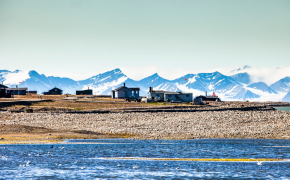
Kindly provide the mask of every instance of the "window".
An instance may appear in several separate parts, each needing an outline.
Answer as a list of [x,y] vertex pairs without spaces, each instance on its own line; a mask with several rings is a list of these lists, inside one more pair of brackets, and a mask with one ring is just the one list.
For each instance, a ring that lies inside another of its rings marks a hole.
[[168,95],[168,97],[171,97],[173,95]]
[[132,95],[134,95],[134,91],[132,91]]
[[186,97],[189,97],[189,95],[186,95]]
[[159,97],[159,94],[156,94],[157,97]]

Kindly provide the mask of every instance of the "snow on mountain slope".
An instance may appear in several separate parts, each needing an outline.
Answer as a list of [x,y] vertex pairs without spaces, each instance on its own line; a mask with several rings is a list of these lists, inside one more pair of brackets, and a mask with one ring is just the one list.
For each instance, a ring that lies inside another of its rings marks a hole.
[[247,84],[251,83],[250,82],[250,77],[248,73],[239,73],[237,74],[232,75],[229,77],[231,77],[236,81],[240,83]]
[[3,71],[0,71],[0,76],[1,76],[0,80],[4,83],[8,85],[15,85],[20,83],[18,82],[21,82],[29,78],[29,76],[28,71],[21,71],[17,70],[13,72],[5,70],[1,70]]
[[277,92],[289,92],[290,90],[290,76],[288,77],[283,78],[276,82],[269,86],[271,87],[271,88]]
[[88,89],[85,87],[91,88],[89,89],[93,89],[93,94],[100,95],[100,94],[107,95],[111,95],[111,90],[115,89],[120,86],[117,86],[121,84],[129,78],[123,76],[118,79],[114,80],[110,82],[100,83],[84,85],[83,88],[84,89]]
[[29,77],[29,78],[19,84],[19,87],[28,87],[29,90],[37,90],[39,94],[40,93],[47,91],[55,87],[57,87],[63,90],[64,93],[75,93],[75,90],[81,88],[82,88],[79,84],[79,83],[69,78],[65,78],[55,77],[51,76],[47,77],[43,74],[39,74],[35,71],[33,70],[28,73]]
[[[2,83],[3,81],[3,84],[5,80],[6,80],[4,76],[9,73],[11,73],[11,71],[5,70],[0,70],[0,82]],[[5,84],[6,84],[6,83],[5,82]]]
[[111,90],[117,88],[118,86],[119,85],[128,79],[128,77],[122,73],[122,71],[118,68],[111,71],[108,71],[92,77],[85,80],[78,81],[78,82],[82,87],[82,89],[87,89],[88,87],[91,89],[93,89],[93,94],[107,94],[105,95],[111,94]]
[[275,91],[263,82],[256,82],[258,83],[253,83],[247,86],[247,87],[255,89],[260,90],[263,92],[266,92],[270,94],[277,94],[277,92]]
[[[189,92],[193,92],[195,96],[196,95],[205,94],[205,91],[207,91],[209,95],[210,95],[213,90],[223,99],[226,99],[233,100],[233,96],[235,99],[242,100],[249,99],[255,97],[259,97],[256,95],[250,93],[252,92],[245,93],[246,91],[243,87],[243,85],[231,77],[227,76],[224,75],[218,72],[213,72],[215,73],[209,73],[189,74],[175,80],[174,81],[177,87],[181,89],[181,90],[185,90]],[[236,95],[239,94],[238,96]]]
[[[136,81],[131,79],[127,79],[127,80],[123,82],[125,83],[127,87],[139,87],[140,89],[140,96],[146,96],[148,93],[149,87],[153,87],[153,89],[158,90],[174,91],[177,89],[176,85],[169,80],[167,80],[161,77],[156,73],[139,81]],[[123,85],[121,84],[117,85],[119,86]]]
[[206,90],[210,96],[214,89],[216,93],[222,100],[239,100],[262,101],[281,101],[290,89],[290,78],[286,77],[269,86],[262,82],[249,84],[249,74],[245,73],[239,73],[231,76],[227,76],[218,72],[208,73],[188,74],[174,80],[168,80],[161,77],[156,73],[138,81],[128,78],[119,68],[105,72],[84,80],[76,81],[69,78],[63,78],[51,76],[46,76],[43,74],[39,74],[35,71],[25,72],[17,70],[13,72],[6,70],[0,70],[0,80],[2,79],[6,85],[13,86],[24,80],[19,86],[22,87],[27,87],[31,90],[36,90],[41,93],[55,87],[62,88],[64,93],[75,94],[76,90],[85,89],[89,88],[93,90],[93,94],[102,94],[107,95],[111,94],[111,90],[115,89],[121,86],[125,83],[127,87],[139,87],[141,96],[147,95],[149,87],[152,87],[157,90],[175,91],[179,90],[183,92],[192,92],[193,96],[204,95]]

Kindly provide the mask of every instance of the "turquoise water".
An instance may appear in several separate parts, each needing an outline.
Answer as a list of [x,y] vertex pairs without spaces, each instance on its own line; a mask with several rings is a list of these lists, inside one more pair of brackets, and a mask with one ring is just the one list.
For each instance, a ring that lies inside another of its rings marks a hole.
[[1,179],[207,179],[211,178],[234,179],[290,179],[290,161],[275,162],[262,162],[262,166],[255,162],[206,162],[184,161],[172,161],[140,160],[136,159],[126,160],[117,158],[125,157],[166,158],[269,158],[290,159],[290,140],[275,140],[233,139],[209,139],[187,140],[143,140],[121,139],[107,139],[103,140],[75,140],[65,141],[69,144],[23,145],[0,145],[0,171]]
[[290,107],[274,107],[275,109],[285,111],[290,111]]

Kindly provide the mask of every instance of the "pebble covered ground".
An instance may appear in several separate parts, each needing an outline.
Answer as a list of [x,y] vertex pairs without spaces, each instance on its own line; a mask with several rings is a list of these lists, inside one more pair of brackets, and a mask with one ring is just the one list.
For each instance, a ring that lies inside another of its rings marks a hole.
[[102,114],[94,113],[80,114],[58,113],[18,113],[0,112],[0,125],[4,125],[13,124],[47,128],[57,130],[67,130],[71,131],[80,130],[92,131],[102,133],[118,134],[122,133],[135,135],[134,138],[147,139],[180,139],[203,138],[256,138],[279,139],[286,139],[290,138],[290,112],[274,110],[270,111],[215,111],[193,112],[162,112],[114,113],[108,113]]

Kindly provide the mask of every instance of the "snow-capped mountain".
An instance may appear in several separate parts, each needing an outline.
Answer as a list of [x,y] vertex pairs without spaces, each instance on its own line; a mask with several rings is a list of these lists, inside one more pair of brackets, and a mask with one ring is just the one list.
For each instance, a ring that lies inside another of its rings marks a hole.
[[82,86],[77,82],[69,78],[63,78],[51,76],[48,76],[48,77],[43,74],[39,74],[35,71],[33,70],[28,72],[24,72],[18,70],[13,72],[9,71],[5,71],[4,73],[0,73],[0,79],[2,79],[3,80],[5,84],[9,85],[11,87],[16,87],[17,84],[20,87],[28,87],[30,91],[31,90],[37,90],[39,94],[40,93],[47,91],[53,88],[53,87],[57,87],[63,90],[63,92],[70,93],[75,93],[76,88],[77,89],[82,88]]
[[88,87],[91,89],[93,89],[94,94],[110,94],[112,90],[116,88],[122,83],[128,79],[128,77],[118,68],[111,71],[106,72],[92,77],[85,80],[78,81],[79,83],[82,87],[82,89],[87,89]]
[[205,91],[211,92],[214,90],[222,99],[235,100],[242,100],[255,98],[259,98],[259,95],[256,94],[244,88],[243,84],[242,84],[231,77],[230,76],[226,76],[218,72],[213,72],[215,73],[200,73],[195,75],[193,74],[189,74],[180,78],[176,80],[174,80],[176,83],[177,87],[181,89],[185,89],[189,91],[192,90],[199,90],[203,95]]
[[244,72],[239,72],[236,74],[229,76],[223,74],[219,72],[208,73],[188,74],[173,80],[168,80],[161,77],[156,73],[138,81],[129,78],[118,68],[111,71],[105,72],[84,80],[78,81],[69,78],[65,78],[50,76],[45,76],[44,74],[40,74],[33,70],[33,71],[26,72],[18,70],[12,72],[7,70],[0,70],[0,80],[11,87],[15,87],[17,84],[20,87],[27,87],[31,90],[36,90],[41,93],[55,87],[62,89],[64,93],[75,94],[76,90],[91,88],[94,94],[104,94],[106,95],[111,94],[111,90],[123,85],[124,82],[127,87],[140,87],[140,96],[146,96],[149,88],[152,87],[157,90],[175,91],[192,92],[194,96],[205,94],[206,90],[210,96],[213,91],[223,100],[241,100],[264,101],[280,101],[290,90],[290,78],[286,77],[269,86],[263,82],[254,83],[250,84],[250,75]]
[[242,67],[240,67],[237,69],[231,71],[232,74],[240,73],[240,71],[244,71],[248,69],[251,69],[251,67],[247,65],[246,65]]
[[167,80],[161,77],[156,73],[154,74],[138,81],[132,80],[133,79],[128,79],[123,83],[125,83],[127,87],[139,87],[140,89],[140,95],[142,96],[146,96],[149,89],[149,87],[153,87],[153,89],[156,89],[170,91],[174,91],[177,89],[176,85],[169,80]]
[[270,87],[277,92],[289,92],[290,90],[290,77],[286,77],[284,78],[283,78],[276,82],[271,85]]
[[250,84],[250,75],[247,73],[240,73],[232,75],[231,76],[232,78],[238,82],[244,84]]

